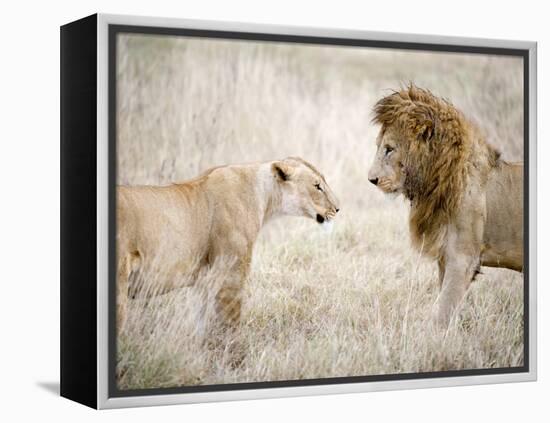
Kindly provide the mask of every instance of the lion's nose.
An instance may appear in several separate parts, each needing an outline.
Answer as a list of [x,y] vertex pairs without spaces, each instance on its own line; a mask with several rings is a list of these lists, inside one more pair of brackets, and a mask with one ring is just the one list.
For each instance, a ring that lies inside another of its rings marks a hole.
[[377,185],[379,180],[378,178],[369,178],[369,180],[372,184]]
[[335,211],[337,213],[341,210],[338,208],[336,208]]

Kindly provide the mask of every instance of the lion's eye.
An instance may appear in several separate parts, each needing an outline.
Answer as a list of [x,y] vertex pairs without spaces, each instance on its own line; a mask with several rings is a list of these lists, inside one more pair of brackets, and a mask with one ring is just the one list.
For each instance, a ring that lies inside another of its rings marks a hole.
[[316,189],[322,192],[323,192],[323,190],[320,184],[318,183],[317,183],[314,185]]
[[384,149],[384,155],[386,155],[386,156],[390,154],[390,153],[394,151],[394,148],[393,148],[389,146],[385,146]]

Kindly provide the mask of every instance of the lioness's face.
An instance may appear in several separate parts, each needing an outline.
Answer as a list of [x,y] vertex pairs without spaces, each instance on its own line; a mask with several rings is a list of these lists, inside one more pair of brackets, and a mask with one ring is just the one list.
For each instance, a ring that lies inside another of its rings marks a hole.
[[283,213],[291,215],[309,217],[316,220],[320,224],[329,222],[335,217],[339,210],[339,206],[338,201],[322,175],[310,164],[298,158],[290,158],[273,164],[273,171],[278,183],[280,187],[281,199],[281,206]]
[[393,130],[389,129],[384,131],[381,131],[377,139],[377,151],[375,157],[368,174],[368,180],[386,193],[403,193],[405,175],[403,161],[403,152],[398,143],[398,136]]

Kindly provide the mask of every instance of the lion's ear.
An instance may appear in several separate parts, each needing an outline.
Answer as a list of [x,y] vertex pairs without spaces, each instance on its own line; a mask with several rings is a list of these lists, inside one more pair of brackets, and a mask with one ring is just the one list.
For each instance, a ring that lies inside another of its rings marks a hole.
[[434,116],[431,110],[427,107],[422,106],[418,106],[413,114],[415,130],[416,133],[419,138],[427,142],[430,141],[433,136],[436,129],[436,124]]
[[281,161],[277,161],[272,164],[272,169],[274,176],[278,179],[282,181],[288,181],[290,178],[292,173],[291,168],[288,164]]
[[432,138],[434,131],[434,126],[433,122],[429,121],[426,121],[422,128],[421,127],[420,136],[423,140],[427,142],[428,141]]

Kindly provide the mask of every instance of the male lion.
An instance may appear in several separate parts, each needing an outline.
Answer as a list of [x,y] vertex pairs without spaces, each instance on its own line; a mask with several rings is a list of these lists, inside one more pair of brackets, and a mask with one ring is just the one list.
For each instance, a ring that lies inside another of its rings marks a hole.
[[[165,292],[189,284],[189,278],[197,275],[199,270],[215,263],[228,263],[229,268],[218,292],[214,296],[218,320],[225,327],[235,327],[240,318],[241,308],[241,291],[249,272],[254,243],[262,226],[275,217],[289,215],[310,217],[321,224],[330,222],[339,210],[337,201],[321,172],[301,158],[288,158],[280,161],[216,167],[207,171],[196,179],[168,186],[118,186],[117,191],[117,248],[118,262],[117,285],[117,325],[119,332],[125,322],[129,297],[141,291],[147,295]],[[134,276],[137,271],[155,275],[145,291]]]
[[440,293],[435,306],[435,318],[439,324],[446,326],[481,266],[501,267],[523,271],[523,163],[509,163],[501,159],[499,154],[486,140],[478,128],[450,103],[434,96],[431,92],[411,85],[407,88],[378,100],[374,108],[376,122],[382,125],[377,140],[377,152],[368,176],[369,181],[387,193],[402,193],[410,202],[409,226],[413,243],[423,254],[438,260]]

